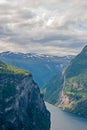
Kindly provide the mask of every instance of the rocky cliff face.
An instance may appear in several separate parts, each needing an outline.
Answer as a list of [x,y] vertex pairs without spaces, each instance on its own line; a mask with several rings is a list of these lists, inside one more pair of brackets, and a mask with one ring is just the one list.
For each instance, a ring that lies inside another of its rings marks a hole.
[[3,64],[5,63],[0,62],[0,129],[3,130],[49,130],[50,128],[50,114],[46,108],[44,102],[37,84],[34,82],[32,77],[30,73],[24,71],[10,66]]

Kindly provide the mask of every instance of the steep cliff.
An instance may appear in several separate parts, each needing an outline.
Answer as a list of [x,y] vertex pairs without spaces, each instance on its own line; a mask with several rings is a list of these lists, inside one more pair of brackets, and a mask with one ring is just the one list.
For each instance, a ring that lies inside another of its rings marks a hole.
[[0,63],[0,129],[3,130],[49,130],[50,128],[50,114],[46,108],[44,102],[37,84],[33,81],[32,75],[30,73],[5,64],[1,62]]
[[65,71],[64,76],[64,82],[63,86],[64,85],[61,96],[59,107],[60,107],[64,110],[80,115],[87,118],[87,46],[84,47],[84,48],[79,55],[78,55],[73,59],[71,63],[67,68]]

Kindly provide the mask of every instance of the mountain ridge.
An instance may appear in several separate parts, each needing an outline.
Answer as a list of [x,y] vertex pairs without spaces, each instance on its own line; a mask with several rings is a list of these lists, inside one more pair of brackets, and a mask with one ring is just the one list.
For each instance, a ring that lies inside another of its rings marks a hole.
[[58,56],[42,55],[28,53],[26,54],[20,53],[6,52],[2,52],[4,53],[0,53],[0,59],[4,62],[11,65],[16,66],[16,67],[24,69],[31,72],[33,75],[34,79],[39,85],[41,87],[49,80],[55,75],[59,73],[60,73],[60,70],[61,72],[63,68],[68,64],[69,64],[69,63],[73,57],[73,56],[60,57]]
[[59,106],[61,108],[64,110],[80,115],[87,118],[87,46],[85,46],[79,54],[71,61],[70,65],[66,68],[65,72],[64,76],[65,74],[65,83],[63,89],[63,96],[62,94]]
[[[45,96],[45,100],[52,104],[56,105],[56,106],[61,108],[61,109],[81,116],[87,118],[87,46],[85,46],[82,50],[76,57],[72,59],[68,66],[63,69],[62,74],[64,80],[61,85],[60,83],[59,85],[60,80],[61,81],[59,77],[57,76],[54,80],[54,78],[45,85],[42,89],[43,91],[44,89],[44,94],[46,94]],[[50,101],[48,96],[49,94],[48,87],[51,92],[52,96],[50,96]],[[56,85],[52,83],[56,80]],[[55,101],[55,102],[52,100],[53,98]],[[53,86],[54,88],[54,89],[52,88]],[[54,93],[57,92],[57,94]]]

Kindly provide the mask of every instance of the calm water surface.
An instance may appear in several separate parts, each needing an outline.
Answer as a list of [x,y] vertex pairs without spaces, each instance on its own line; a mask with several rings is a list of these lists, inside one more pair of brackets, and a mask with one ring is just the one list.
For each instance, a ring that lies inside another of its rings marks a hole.
[[48,109],[51,113],[51,130],[87,130],[87,120],[79,117],[76,117],[75,115],[67,113],[62,111],[58,108],[54,107],[55,106],[48,104],[50,103],[46,103],[46,105]]

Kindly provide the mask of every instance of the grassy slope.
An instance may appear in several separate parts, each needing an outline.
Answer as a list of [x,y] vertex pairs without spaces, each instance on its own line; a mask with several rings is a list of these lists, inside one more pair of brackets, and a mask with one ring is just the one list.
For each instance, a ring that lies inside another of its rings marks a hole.
[[21,69],[19,69],[15,67],[8,65],[0,61],[0,84],[1,88],[0,86],[0,92],[2,95],[0,95],[1,96],[3,97],[3,99],[7,98],[16,94],[17,91],[15,85],[16,87],[16,84],[20,81],[21,77],[22,75],[22,77],[30,75],[30,72],[25,71]]
[[23,70],[9,65],[5,64],[4,63],[0,61],[0,74],[10,74],[21,75],[25,75],[26,76],[30,74],[30,72],[26,71]]

